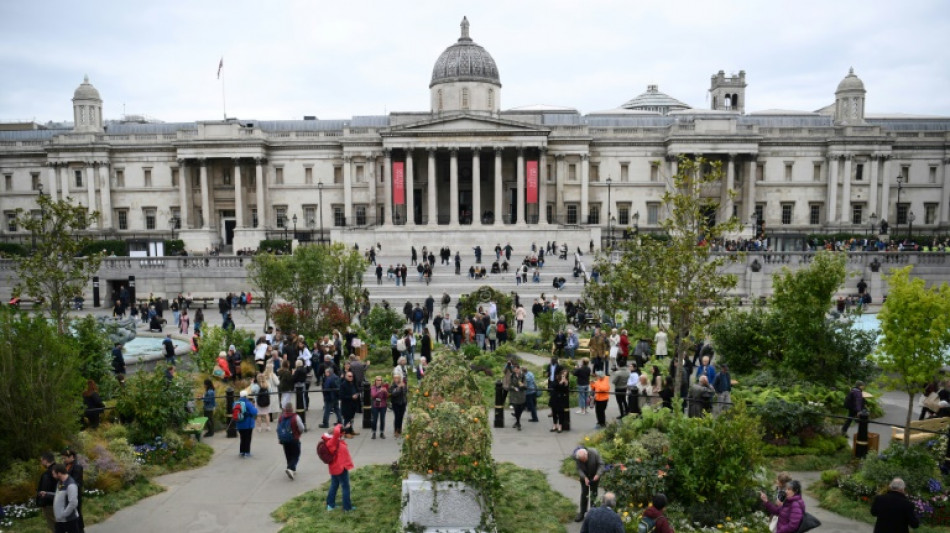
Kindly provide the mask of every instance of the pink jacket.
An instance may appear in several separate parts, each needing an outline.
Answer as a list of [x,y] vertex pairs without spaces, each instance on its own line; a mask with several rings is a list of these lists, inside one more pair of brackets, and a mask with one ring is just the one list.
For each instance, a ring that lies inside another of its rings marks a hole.
[[797,532],[805,513],[805,505],[801,495],[796,494],[787,498],[783,504],[779,505],[772,502],[766,502],[764,504],[769,514],[778,516],[776,533],[795,533]]

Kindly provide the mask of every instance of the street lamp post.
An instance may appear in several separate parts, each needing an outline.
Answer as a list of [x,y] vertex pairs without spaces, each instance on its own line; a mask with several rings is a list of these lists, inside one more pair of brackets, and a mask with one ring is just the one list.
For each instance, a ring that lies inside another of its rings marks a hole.
[[292,218],[293,226],[293,239],[297,241],[297,233],[296,229],[297,221],[297,216],[295,213]]
[[323,243],[324,236],[323,231],[324,231],[323,222],[323,208],[322,195],[323,183],[318,181],[319,204],[320,232],[320,243]]
[[875,231],[877,226],[877,220],[878,218],[876,214],[872,212],[872,213],[869,218],[870,222],[870,237],[873,237],[875,235]]
[[612,229],[611,206],[611,198],[612,180],[609,175],[606,181],[608,188],[608,200],[607,204],[608,210],[607,216],[608,220],[608,244],[612,249]]
[[908,214],[909,229],[908,238],[909,241],[913,242],[913,223],[915,220],[915,216],[912,210]]
[[[42,183],[37,183],[38,199],[38,203],[40,207],[41,215],[41,223],[45,218],[45,209],[42,202],[41,203],[40,198],[44,196],[43,187]],[[31,236],[31,247],[34,252],[36,248],[36,232],[34,229]]]
[[179,220],[180,219],[176,216],[172,216],[170,219],[170,224],[172,236],[172,239],[174,242],[175,238],[175,232],[177,228]]
[[899,211],[901,203],[901,196],[903,181],[903,175],[898,175],[896,179],[898,185],[898,189],[897,202],[895,210],[896,220],[896,225],[895,232],[898,236],[899,240],[899,224],[900,222]]
[[639,220],[640,216],[639,211],[636,211],[633,216],[634,226],[634,234],[637,239],[639,235]]

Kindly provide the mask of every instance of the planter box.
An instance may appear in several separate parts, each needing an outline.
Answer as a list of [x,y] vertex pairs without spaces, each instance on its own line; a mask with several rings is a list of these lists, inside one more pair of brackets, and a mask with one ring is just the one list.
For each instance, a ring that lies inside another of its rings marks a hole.
[[411,473],[407,479],[402,482],[402,499],[405,503],[400,518],[404,527],[410,524],[422,527],[422,531],[429,533],[455,533],[484,531],[479,528],[482,512],[479,502],[477,491],[460,482],[442,482],[434,483],[425,476]]

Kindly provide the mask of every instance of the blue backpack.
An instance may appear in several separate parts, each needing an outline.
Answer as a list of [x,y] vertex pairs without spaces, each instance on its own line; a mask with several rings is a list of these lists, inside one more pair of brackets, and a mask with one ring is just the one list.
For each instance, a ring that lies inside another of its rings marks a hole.
[[294,438],[292,426],[292,422],[296,415],[286,416],[288,415],[282,415],[277,426],[277,436],[280,444],[289,444],[293,442]]

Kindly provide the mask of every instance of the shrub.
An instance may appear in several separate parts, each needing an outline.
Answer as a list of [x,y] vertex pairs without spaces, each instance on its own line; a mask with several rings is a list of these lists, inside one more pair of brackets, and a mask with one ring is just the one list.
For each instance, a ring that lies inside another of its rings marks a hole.
[[15,243],[0,243],[0,257],[20,257],[25,256],[29,253],[25,246]]
[[813,428],[820,427],[822,422],[821,414],[811,406],[802,403],[785,401],[784,399],[772,397],[767,399],[763,402],[753,404],[750,409],[751,413],[759,417],[765,430],[767,440],[777,441],[786,440],[792,436],[798,436],[807,428]]
[[821,482],[828,486],[836,486],[841,474],[838,470],[826,470],[821,473]]
[[111,255],[118,256],[128,256],[128,246],[126,242],[122,240],[102,240],[91,242],[81,249],[78,255],[83,256],[88,256],[97,253],[103,253],[107,256]]
[[567,324],[566,315],[559,310],[554,311],[547,311],[538,315],[536,321],[540,334],[541,342],[542,346],[548,345],[552,342],[557,332],[565,328]]
[[506,359],[517,353],[517,351],[514,345],[510,343],[506,343],[497,347],[494,353],[495,356],[504,359]]
[[259,251],[264,252],[284,254],[291,254],[291,241],[287,240],[282,240],[274,239],[272,240],[262,240],[259,244]]
[[319,312],[319,318],[316,323],[316,330],[309,332],[314,337],[321,332],[329,332],[335,329],[343,331],[350,326],[350,322],[344,310],[334,302],[330,302],[321,306]]
[[29,460],[15,460],[0,474],[0,505],[8,505],[26,502],[36,496],[36,483],[43,471],[37,459]]
[[102,327],[93,315],[88,315],[73,322],[72,326],[77,344],[77,354],[80,361],[79,366],[80,375],[84,378],[93,380],[99,385],[101,397],[105,399],[111,398],[114,394],[116,381],[112,375],[110,350],[111,344]]
[[466,360],[471,361],[482,354],[482,350],[474,343],[462,345],[461,350],[462,354]]
[[166,256],[170,256],[181,255],[185,248],[184,241],[180,239],[173,240],[164,240],[164,251]]
[[902,442],[897,441],[892,443],[883,453],[866,458],[859,471],[862,478],[880,489],[886,487],[894,477],[901,477],[905,482],[909,493],[920,493],[928,490],[928,483],[930,479],[939,477],[939,470],[936,462],[925,446],[912,446],[905,448]]
[[237,348],[241,350],[243,360],[253,361],[254,340],[251,333],[243,329],[225,330],[217,326],[202,326],[202,337],[199,344],[199,350],[197,354],[193,354],[192,359],[200,372],[210,375],[215,365],[219,352],[227,350],[232,343]]
[[294,332],[301,333],[310,338],[315,338],[316,331],[314,316],[313,312],[305,309],[298,310],[291,304],[278,304],[271,315],[271,317],[276,327],[284,332]]
[[[512,296],[508,293],[501,292],[488,285],[484,285],[468,294],[461,295],[459,299],[460,306],[459,309],[460,316],[469,316],[475,313],[481,305],[486,313],[488,310],[488,303],[494,301],[496,305],[498,315],[510,318],[513,314],[514,306]],[[513,332],[509,330],[509,337],[513,337]],[[509,320],[509,324],[514,322]]]
[[138,372],[132,375],[126,380],[126,384],[118,398],[117,409],[123,415],[133,419],[129,429],[130,440],[134,443],[143,443],[151,441],[155,436],[163,435],[168,428],[181,426],[187,419],[186,404],[191,398],[191,387],[182,377],[176,376],[171,380],[166,379],[163,367],[158,367],[152,372]]
[[365,320],[365,326],[367,331],[371,338],[380,342],[384,342],[388,347],[390,337],[393,331],[402,329],[405,324],[405,316],[392,309],[377,305],[373,307]]

